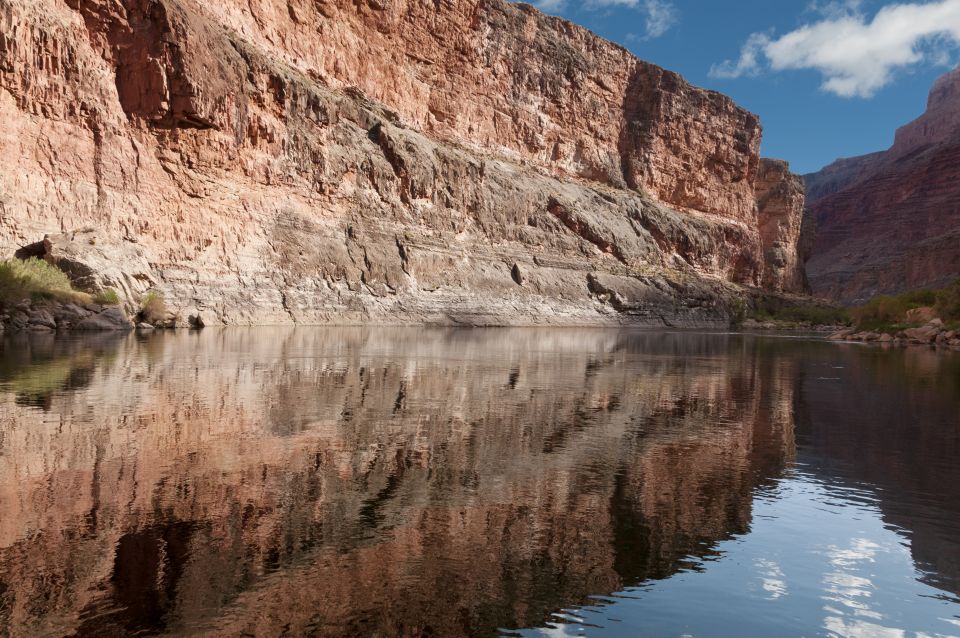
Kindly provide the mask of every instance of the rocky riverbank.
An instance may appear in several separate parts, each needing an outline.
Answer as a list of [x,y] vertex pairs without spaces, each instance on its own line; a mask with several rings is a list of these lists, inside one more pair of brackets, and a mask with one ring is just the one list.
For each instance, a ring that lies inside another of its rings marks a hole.
[[828,339],[834,341],[876,343],[895,346],[918,345],[927,345],[960,350],[960,330],[949,329],[938,317],[929,321],[925,325],[893,331],[865,331],[854,328],[847,328],[830,335]]
[[34,332],[49,332],[66,330],[89,331],[116,331],[133,330],[134,324],[118,306],[89,303],[63,303],[55,301],[35,301],[25,300],[8,307],[0,308],[0,334],[25,331]]

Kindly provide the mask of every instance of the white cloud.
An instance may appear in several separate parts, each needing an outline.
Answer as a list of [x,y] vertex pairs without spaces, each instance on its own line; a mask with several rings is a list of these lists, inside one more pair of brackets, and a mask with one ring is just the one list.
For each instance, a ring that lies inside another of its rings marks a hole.
[[549,12],[557,12],[565,7],[566,1],[564,0],[538,0],[532,3],[533,5],[542,11]]
[[813,13],[825,18],[833,19],[844,16],[854,14],[858,14],[865,0],[812,0],[808,5],[806,9],[807,13]]
[[944,52],[960,46],[960,0],[941,0],[928,3],[892,4],[883,8],[870,20],[860,12],[861,1],[834,2],[812,6],[825,17],[819,21],[802,27],[777,38],[761,33],[752,35],[743,46],[739,59],[715,65],[710,70],[711,77],[732,78],[755,74],[766,68],[776,71],[808,69],[819,71],[823,76],[822,89],[843,97],[870,97],[892,81],[896,71],[926,62],[935,64],[946,60]]
[[[581,5],[581,9],[592,10],[600,10],[613,7],[622,7],[638,10],[643,14],[645,19],[643,39],[653,39],[659,37],[668,31],[677,21],[677,11],[671,0],[584,0]],[[533,5],[542,10],[556,13],[566,8],[568,0],[537,0]]]
[[745,76],[756,75],[761,70],[761,59],[765,49],[770,43],[770,38],[766,34],[756,33],[751,35],[741,49],[740,59],[733,61],[727,61],[712,66],[709,73],[712,78],[730,79]]
[[659,37],[668,31],[677,22],[677,13],[674,7],[671,3],[664,0],[646,0],[643,3],[643,9],[646,14],[646,22],[645,29],[647,38],[651,39]]

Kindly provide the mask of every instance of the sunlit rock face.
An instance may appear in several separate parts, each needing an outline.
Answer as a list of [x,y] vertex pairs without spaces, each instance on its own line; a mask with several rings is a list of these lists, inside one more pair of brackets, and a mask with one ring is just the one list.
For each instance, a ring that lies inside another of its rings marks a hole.
[[790,292],[804,292],[808,289],[801,252],[801,234],[805,196],[803,179],[791,173],[787,162],[772,160],[762,160],[757,182],[759,225],[764,260],[763,285],[766,289]]
[[814,293],[848,303],[864,302],[875,295],[946,284],[960,277],[960,181],[956,167],[960,164],[960,68],[940,77],[931,90],[925,115],[897,130],[895,143],[888,151],[839,161],[807,177],[807,221],[815,231],[806,268]]
[[493,1],[420,2],[125,0],[0,0],[0,97],[3,206],[0,249],[8,253],[54,234],[91,229],[101,253],[133,256],[129,271],[110,278],[159,288],[184,322],[199,315],[205,323],[418,323],[533,324],[634,323],[703,325],[727,323],[739,285],[761,285],[767,269],[758,218],[759,122],[723,95],[700,89],[581,28],[522,5]]
[[778,475],[793,457],[793,380],[789,366],[746,359],[725,339],[571,332],[470,333],[344,329],[305,333],[291,331],[106,338],[99,344],[65,344],[34,337],[17,343],[20,363],[0,372],[0,509],[0,626],[22,635],[155,631],[271,635],[286,625],[292,633],[408,635],[471,635],[542,623],[554,609],[643,580],[671,575],[687,557],[750,527],[753,490]]

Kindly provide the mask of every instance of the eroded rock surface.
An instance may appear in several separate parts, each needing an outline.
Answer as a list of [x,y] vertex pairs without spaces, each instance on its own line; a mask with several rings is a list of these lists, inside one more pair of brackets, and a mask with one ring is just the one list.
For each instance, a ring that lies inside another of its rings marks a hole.
[[814,293],[847,303],[863,302],[878,294],[888,294],[916,288],[944,286],[960,276],[960,108],[960,68],[941,77],[931,90],[926,114],[897,131],[895,144],[886,152],[842,160],[807,178],[807,220],[816,230],[806,268]]
[[[444,323],[497,324],[630,322],[690,325],[725,323],[744,286],[795,287],[788,247],[794,221],[776,222],[771,242],[761,238],[757,201],[760,122],[725,96],[700,89],[565,21],[544,16],[530,7],[498,1],[456,0],[448,3],[276,0],[205,2],[194,0],[0,0],[0,149],[7,159],[1,172],[0,251],[8,253],[49,236],[86,229],[124,249],[98,281],[112,280],[129,304],[147,286],[159,289],[176,315],[213,323]],[[89,258],[74,254],[70,263],[103,263],[104,250]]]
[[805,196],[803,179],[791,173],[787,162],[772,160],[762,160],[757,183],[760,234],[764,258],[763,287],[777,291],[798,292],[805,291],[807,287],[802,259],[800,253],[800,240]]

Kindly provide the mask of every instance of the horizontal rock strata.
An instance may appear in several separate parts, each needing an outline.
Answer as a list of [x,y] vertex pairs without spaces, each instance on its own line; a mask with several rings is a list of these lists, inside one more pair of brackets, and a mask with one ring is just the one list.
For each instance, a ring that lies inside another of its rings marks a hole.
[[[423,2],[119,0],[0,0],[0,149],[7,159],[1,170],[0,252],[10,253],[79,230],[95,257],[70,252],[70,263],[113,263],[85,279],[115,282],[128,309],[147,288],[160,291],[178,317],[212,323],[373,323],[559,324],[636,322],[653,325],[725,324],[745,285],[797,291],[801,286],[792,244],[799,224],[795,182],[784,167],[760,179],[758,119],[719,94],[692,87],[678,75],[643,62],[585,30],[523,6],[492,0],[456,0],[439,6]],[[758,208],[757,192],[777,194]]]
[[898,130],[895,143],[888,151],[840,161],[807,178],[807,223],[816,229],[806,267],[814,293],[846,303],[860,303],[878,294],[897,293],[916,288],[942,286],[960,277],[960,100],[960,68],[938,79],[931,91],[926,114]]

